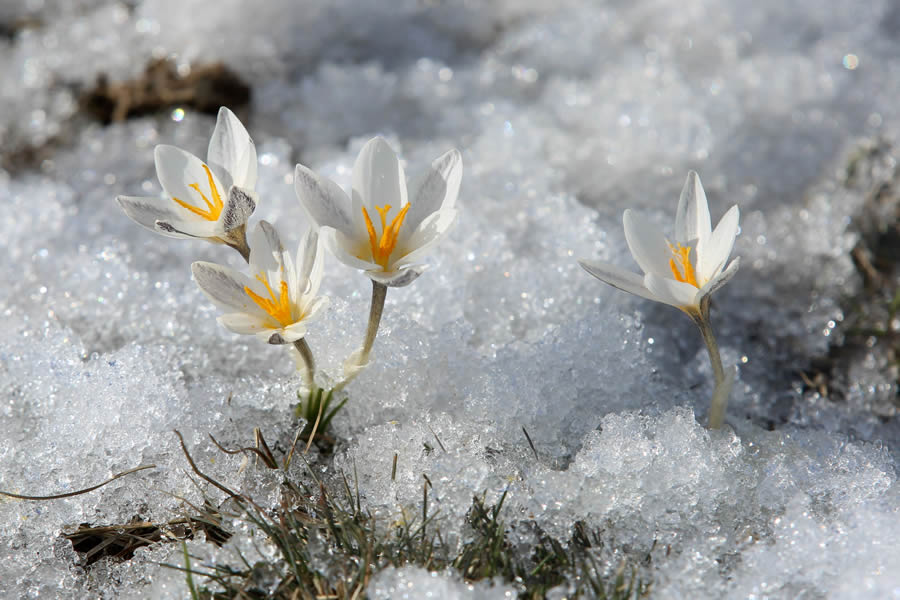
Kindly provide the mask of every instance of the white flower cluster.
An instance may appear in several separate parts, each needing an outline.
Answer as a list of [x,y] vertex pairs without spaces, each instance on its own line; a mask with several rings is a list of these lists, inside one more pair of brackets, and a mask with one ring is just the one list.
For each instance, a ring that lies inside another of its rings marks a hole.
[[327,304],[327,299],[317,295],[323,274],[321,245],[325,245],[341,262],[364,271],[373,282],[373,299],[369,325],[363,345],[345,364],[345,378],[353,377],[367,364],[379,323],[387,287],[407,286],[425,270],[418,261],[447,234],[456,219],[455,204],[461,181],[463,160],[455,148],[441,156],[408,188],[401,162],[385,140],[377,137],[366,143],[354,164],[352,189],[349,195],[335,183],[300,164],[296,167],[295,190],[301,205],[313,223],[295,254],[285,250],[275,226],[262,219],[247,239],[247,223],[257,206],[257,157],[254,142],[237,117],[229,109],[222,107],[209,144],[207,162],[174,146],[160,145],[155,150],[156,171],[166,197],[117,197],[118,203],[129,217],[148,229],[169,237],[201,239],[235,248],[249,264],[249,274],[209,262],[194,262],[191,270],[202,292],[223,312],[218,321],[232,332],[257,335],[269,344],[293,344],[306,368],[307,383],[314,389],[315,369],[311,351],[304,341],[308,324]]
[[[224,312],[219,323],[238,334],[254,334],[271,344],[292,344],[312,392],[316,391],[314,358],[305,338],[308,323],[327,305],[327,299],[317,296],[323,274],[321,243],[342,263],[365,272],[373,287],[368,327],[362,346],[345,361],[343,385],[367,366],[382,314],[387,287],[404,287],[419,277],[425,268],[417,262],[446,235],[456,220],[455,205],[462,177],[462,158],[455,148],[442,155],[408,188],[402,165],[386,140],[377,137],[365,143],[354,165],[351,193],[302,165],[296,165],[294,184],[297,197],[313,224],[294,255],[286,251],[274,226],[261,220],[247,241],[247,221],[256,209],[257,158],[254,143],[240,121],[226,108],[221,109],[209,145],[207,162],[173,146],[159,145],[154,152],[157,173],[167,198],[117,197],[127,216],[155,232],[172,237],[201,239],[235,248],[249,264],[250,274],[205,261],[192,264],[193,276],[204,294]],[[627,210],[623,215],[625,238],[633,257],[644,272],[643,277],[606,263],[583,260],[579,263],[592,275],[621,290],[680,308],[697,323],[708,349],[716,382],[710,413],[710,427],[721,427],[736,370],[723,368],[709,319],[710,295],[737,273],[739,259],[728,262],[738,230],[739,207],[730,208],[713,231],[707,200],[698,175],[690,172],[680,197],[676,215],[674,244],[651,222]]]

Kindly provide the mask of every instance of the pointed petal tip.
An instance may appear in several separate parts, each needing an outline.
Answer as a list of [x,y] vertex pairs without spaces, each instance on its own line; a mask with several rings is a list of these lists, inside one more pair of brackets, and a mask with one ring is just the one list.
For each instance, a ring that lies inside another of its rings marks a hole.
[[154,159],[159,160],[163,156],[168,153],[175,151],[181,152],[182,150],[176,146],[169,144],[157,144],[154,148]]
[[455,163],[462,163],[462,155],[459,149],[455,148],[452,148],[446,152],[443,156],[449,158]]
[[123,195],[117,195],[114,199],[117,204],[123,211],[128,216],[133,219],[131,213],[132,211],[131,198],[127,196]]
[[363,149],[371,148],[379,151],[388,150],[394,153],[394,151],[387,139],[380,135],[376,135],[370,139],[364,144]]

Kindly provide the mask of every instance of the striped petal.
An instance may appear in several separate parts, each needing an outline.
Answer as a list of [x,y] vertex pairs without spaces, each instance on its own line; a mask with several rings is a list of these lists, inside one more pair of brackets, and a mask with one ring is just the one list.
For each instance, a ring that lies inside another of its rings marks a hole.
[[[305,166],[298,164],[295,169],[294,182],[295,192],[302,207],[318,227],[331,227],[350,235],[355,232],[354,223],[354,216],[350,213],[351,205],[350,200],[342,189],[334,182],[329,179],[318,175]],[[364,233],[364,228],[359,231]]]
[[245,225],[255,210],[258,197],[256,193],[250,189],[236,186],[232,186],[229,191],[227,199],[225,203],[220,221],[222,229],[227,233],[243,225]]
[[159,233],[156,227],[156,222],[160,220],[171,222],[180,222],[184,216],[182,209],[168,198],[117,196],[116,201],[128,217],[143,227]]
[[404,229],[410,233],[416,230],[423,220],[438,210],[452,209],[458,196],[462,175],[462,158],[459,150],[453,149],[433,161],[431,165],[410,187],[410,206],[404,222]]
[[226,313],[244,313],[254,315],[261,319],[267,317],[266,313],[255,304],[245,291],[246,286],[252,289],[254,282],[245,275],[228,267],[223,266],[208,262],[199,261],[192,264],[191,269],[195,280],[202,292],[222,310]]
[[222,232],[220,227],[214,222],[202,220],[188,220],[168,221],[158,220],[155,225],[155,230],[160,234],[175,238],[182,238],[201,239],[212,242],[221,243],[219,237]]
[[578,260],[579,264],[590,274],[611,286],[646,299],[658,300],[644,285],[644,278],[634,273],[620,269],[608,263],[583,260]]
[[720,273],[710,280],[701,290],[701,296],[706,296],[715,292],[727,283],[736,273],[740,264],[740,258],[737,257]]

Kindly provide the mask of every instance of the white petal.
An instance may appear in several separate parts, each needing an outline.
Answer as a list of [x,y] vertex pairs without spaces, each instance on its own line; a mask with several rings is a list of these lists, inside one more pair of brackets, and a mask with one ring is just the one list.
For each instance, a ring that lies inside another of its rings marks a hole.
[[698,174],[694,171],[690,171],[688,175],[680,196],[676,214],[675,235],[676,241],[684,245],[699,239],[704,239],[710,235],[711,225],[707,199]]
[[374,262],[358,258],[354,253],[354,246],[360,244],[359,240],[350,239],[341,232],[331,228],[323,228],[320,232],[324,243],[339,261],[353,268],[365,270],[376,269],[381,269],[380,265]]
[[317,230],[311,229],[304,236],[300,243],[298,250],[298,280],[305,281],[309,279],[318,255],[317,251],[319,242],[318,240],[319,236]]
[[255,316],[241,312],[235,313],[227,313],[218,317],[218,322],[234,333],[243,334],[257,334],[263,331],[269,330],[264,320]]
[[393,252],[399,257],[391,261],[395,265],[405,265],[420,260],[449,232],[456,221],[457,210],[449,209],[434,213],[425,219],[409,238],[404,246],[399,249],[406,254]]
[[175,221],[168,221],[158,220],[155,225],[157,233],[171,237],[180,238],[192,238],[203,239],[214,242],[220,242],[219,237],[223,233],[216,222],[207,221],[202,219],[187,221],[183,220]]
[[736,273],[739,267],[740,261],[740,257],[736,257],[724,270],[708,282],[701,290],[701,296],[706,296],[713,293],[726,284]]
[[229,191],[228,196],[225,202],[220,220],[221,226],[225,232],[229,232],[236,228],[246,224],[256,207],[258,195],[249,188],[243,188],[236,186],[232,186]]
[[698,289],[692,285],[669,278],[662,277],[649,273],[644,276],[644,285],[657,301],[672,305],[679,308],[692,307],[697,305],[699,301]]
[[[300,279],[298,268],[295,263],[294,257],[289,251],[285,251],[282,257],[284,261],[284,267],[282,272],[277,274],[276,280],[284,279],[288,286],[288,291],[289,301],[292,307],[292,314],[295,312],[293,308],[299,305],[306,283]],[[297,255],[297,260],[302,261],[304,257]]]
[[301,241],[298,250],[297,287],[298,295],[316,295],[321,282],[324,262],[324,254],[320,250],[320,237],[317,230],[310,229]]
[[307,331],[306,322],[305,321],[299,321],[284,328],[279,331],[281,337],[283,341],[282,343],[292,343],[304,337]]
[[616,288],[641,297],[652,300],[658,300],[644,285],[644,278],[634,273],[616,267],[608,263],[583,260],[578,260],[579,264],[589,273],[595,277]]
[[[184,202],[203,210],[207,210],[207,205],[198,192],[188,186],[196,183],[209,200],[213,200],[212,192],[209,188],[209,178],[204,167],[205,163],[195,156],[174,146],[166,145],[157,145],[154,152],[156,170],[160,183],[167,194]],[[217,188],[217,192],[224,203],[227,190],[213,172],[213,183]],[[190,214],[193,220],[204,220],[204,218],[185,210],[186,215]]]
[[374,206],[390,205],[397,210],[407,203],[407,189],[403,169],[395,153],[386,141],[380,137],[375,137],[364,145],[354,165],[353,172],[353,198],[367,208],[371,218],[375,219]]
[[218,113],[217,122],[209,143],[207,159],[210,167],[226,189],[234,185],[254,190],[257,179],[257,156],[254,142],[241,122],[227,107],[221,107]]
[[331,303],[328,297],[316,297],[304,307],[304,315],[302,320],[305,324],[320,317],[325,308]]
[[167,198],[117,196],[116,201],[128,217],[143,227],[159,233],[156,229],[156,221],[163,220],[174,223],[182,220],[182,209]]
[[301,205],[318,227],[332,227],[349,234],[354,231],[354,219],[350,212],[351,204],[350,200],[343,190],[336,183],[329,179],[318,175],[303,165],[298,164],[295,169],[294,184],[295,192]]
[[316,295],[319,290],[323,276],[325,259],[325,254],[322,248],[322,243],[320,238],[317,242],[315,250],[316,254],[316,258],[314,262],[308,278],[308,285],[305,293],[308,295]]
[[257,272],[264,271],[268,276],[275,275],[274,279],[281,281],[281,271],[285,263],[284,258],[285,251],[276,229],[265,220],[259,222],[250,237],[250,265]]
[[673,257],[672,251],[664,234],[655,224],[626,208],[623,217],[624,229],[626,240],[632,255],[644,273],[653,273],[662,277],[670,277],[672,273],[669,262]]
[[403,225],[406,231],[413,232],[425,218],[439,210],[453,208],[457,199],[462,175],[462,157],[458,150],[453,149],[433,161],[431,165],[410,187],[410,206]]
[[729,209],[719,222],[712,234],[707,239],[701,238],[697,245],[698,269],[701,280],[709,280],[717,274],[717,270],[721,268],[729,258],[738,231],[739,211],[737,204]]
[[381,271],[367,271],[366,274],[372,280],[389,287],[404,287],[410,284],[414,281],[427,269],[427,265],[415,265],[389,272]]
[[245,292],[245,287],[251,287],[252,281],[243,274],[230,268],[212,263],[199,261],[192,264],[191,269],[196,282],[204,294],[226,313],[239,312],[257,316],[262,319],[266,314]]

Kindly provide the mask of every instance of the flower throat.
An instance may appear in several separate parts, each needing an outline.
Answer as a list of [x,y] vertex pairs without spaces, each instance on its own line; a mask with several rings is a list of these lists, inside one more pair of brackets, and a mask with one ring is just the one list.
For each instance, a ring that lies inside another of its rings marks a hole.
[[669,261],[669,265],[672,271],[674,277],[677,281],[687,283],[699,289],[694,268],[690,260],[690,246],[685,247],[680,244],[676,246],[668,244],[674,256]]
[[373,260],[384,269],[388,270],[388,262],[391,254],[395,248],[400,228],[410,206],[408,202],[394,218],[388,226],[387,221],[387,215],[392,206],[387,204],[382,207],[374,206],[375,210],[379,213],[381,222],[382,234],[378,237],[371,219],[364,205],[362,210],[368,232]]

